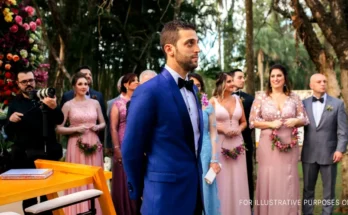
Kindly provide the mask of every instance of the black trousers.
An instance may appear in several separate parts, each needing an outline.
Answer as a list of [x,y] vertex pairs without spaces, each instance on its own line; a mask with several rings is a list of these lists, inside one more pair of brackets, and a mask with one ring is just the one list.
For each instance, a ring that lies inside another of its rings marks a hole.
[[203,198],[200,188],[200,184],[198,187],[197,194],[196,205],[194,215],[202,215],[203,211]]
[[[254,181],[253,174],[254,166],[253,161],[254,151],[254,147],[252,147],[252,145],[253,144],[248,144],[246,154],[247,172],[248,177],[249,193],[250,198],[251,202],[252,202],[251,207],[253,207],[254,193]],[[251,147],[249,146],[251,145]]]

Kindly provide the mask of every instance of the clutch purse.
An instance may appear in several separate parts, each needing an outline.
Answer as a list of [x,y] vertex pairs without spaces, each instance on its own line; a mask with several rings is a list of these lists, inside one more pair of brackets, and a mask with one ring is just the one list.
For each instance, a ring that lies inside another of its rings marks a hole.
[[[211,184],[213,183],[215,179],[217,174],[215,172],[213,169],[213,168],[210,167],[207,173],[204,178],[206,183]],[[221,169],[222,166],[221,163],[219,163]]]

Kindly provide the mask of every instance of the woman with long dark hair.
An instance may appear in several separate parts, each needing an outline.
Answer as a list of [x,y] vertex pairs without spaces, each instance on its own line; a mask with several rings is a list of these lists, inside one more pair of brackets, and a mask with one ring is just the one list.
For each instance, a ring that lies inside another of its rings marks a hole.
[[[101,107],[98,101],[94,99],[87,98],[86,95],[89,89],[87,78],[85,74],[79,72],[75,74],[72,80],[72,84],[75,95],[73,99],[65,103],[62,108],[62,111],[64,115],[64,121],[61,125],[57,126],[57,133],[61,134],[70,135],[68,141],[66,157],[66,162],[76,163],[94,166],[98,166],[103,168],[103,149],[98,136],[97,132],[101,130],[105,127],[105,121],[101,109]],[[88,202],[81,203],[64,208],[65,214],[74,215],[88,211],[90,207]],[[82,187],[70,189],[64,192],[65,194],[69,194],[83,190],[92,189],[94,185],[87,185]],[[97,215],[101,215],[102,213],[98,202],[96,203]],[[70,122],[69,128],[64,126],[67,120]],[[95,124],[98,120],[99,124]]]
[[[268,85],[266,91],[256,96],[250,114],[250,127],[262,129],[257,150],[258,169],[254,211],[256,215],[300,214],[299,199],[300,201],[299,184],[299,179],[297,166],[299,157],[299,151],[297,137],[297,128],[310,123],[301,100],[297,94],[292,93],[287,71],[282,65],[275,65],[270,68]],[[278,201],[276,203],[269,201]],[[282,202],[282,204],[277,203]]]
[[138,78],[135,73],[129,73],[124,75],[121,84],[121,96],[115,100],[110,113],[110,131],[114,148],[113,166],[112,171],[113,175],[112,184],[112,188],[111,193],[116,212],[119,215],[133,215],[137,214],[137,207],[135,203],[130,199],[127,186],[127,181],[125,173],[123,168],[122,161],[122,156],[121,151],[122,143],[126,126],[127,102],[129,102],[132,95],[137,86],[139,85]]

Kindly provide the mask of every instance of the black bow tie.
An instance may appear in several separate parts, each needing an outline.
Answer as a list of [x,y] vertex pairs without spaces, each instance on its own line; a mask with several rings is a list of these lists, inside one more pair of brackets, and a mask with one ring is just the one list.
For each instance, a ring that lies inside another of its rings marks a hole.
[[181,78],[178,78],[178,86],[181,90],[182,87],[184,87],[188,90],[192,92],[193,92],[193,80],[191,80],[187,81]]
[[313,96],[312,98],[312,102],[317,102],[318,101],[322,103],[324,102],[324,98],[322,97],[319,99],[317,99],[317,98]]
[[236,95],[240,96],[240,91],[236,91],[232,93],[232,95]]

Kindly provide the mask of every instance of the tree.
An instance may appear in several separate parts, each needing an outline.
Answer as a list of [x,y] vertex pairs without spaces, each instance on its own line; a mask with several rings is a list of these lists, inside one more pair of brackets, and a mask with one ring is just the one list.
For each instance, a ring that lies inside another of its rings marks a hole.
[[254,67],[253,46],[253,6],[252,8],[253,3],[252,0],[245,0],[246,16],[246,62],[247,72],[246,70],[247,78],[247,87],[246,91],[250,94],[254,94],[255,93],[254,80]]

